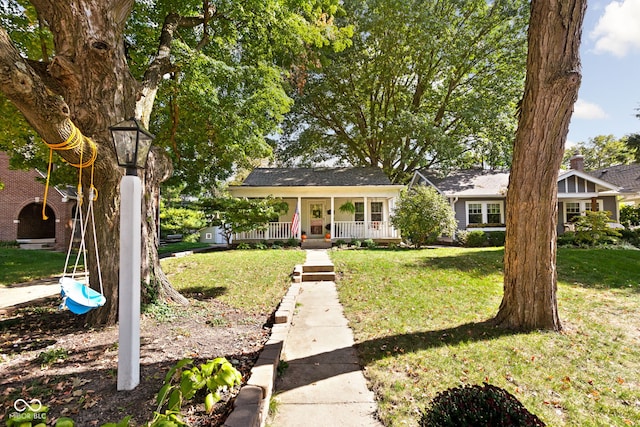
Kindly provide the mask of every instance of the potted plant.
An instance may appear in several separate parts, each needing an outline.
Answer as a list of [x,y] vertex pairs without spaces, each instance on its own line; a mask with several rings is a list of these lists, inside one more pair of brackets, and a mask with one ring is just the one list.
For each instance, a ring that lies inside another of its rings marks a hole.
[[331,242],[331,236],[330,232],[326,232],[324,238],[325,236],[325,241],[329,242],[330,240]]
[[301,240],[302,242],[306,241],[307,237],[306,231],[302,231],[301,234]]
[[356,210],[354,203],[350,200],[348,200],[339,207],[340,212],[354,214]]

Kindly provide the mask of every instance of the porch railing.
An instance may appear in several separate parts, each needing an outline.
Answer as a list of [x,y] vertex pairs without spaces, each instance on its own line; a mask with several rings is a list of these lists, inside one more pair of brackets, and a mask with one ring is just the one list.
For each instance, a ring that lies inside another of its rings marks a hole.
[[[345,240],[370,238],[375,239],[381,239],[398,238],[399,234],[395,228],[387,221],[336,221],[332,238]],[[291,222],[270,222],[265,229],[234,234],[234,240],[285,240],[294,237],[291,232]]]
[[353,239],[362,239],[366,238],[379,239],[398,238],[399,235],[396,229],[387,221],[336,221],[335,223],[334,238],[346,240]]

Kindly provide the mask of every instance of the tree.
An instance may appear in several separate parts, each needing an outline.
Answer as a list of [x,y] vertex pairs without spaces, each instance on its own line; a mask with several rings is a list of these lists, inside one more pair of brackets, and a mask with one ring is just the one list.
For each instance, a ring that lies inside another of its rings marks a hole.
[[436,241],[439,236],[444,235],[452,236],[457,228],[457,223],[454,212],[446,198],[439,194],[435,188],[420,185],[402,193],[395,210],[390,219],[393,226],[401,230],[402,236],[418,248],[425,245]]
[[288,211],[288,204],[280,199],[269,197],[257,199],[237,198],[225,196],[212,199],[202,200],[200,204],[206,212],[210,224],[214,226],[220,226],[222,229],[221,233],[225,238],[228,246],[231,242],[233,234],[257,230],[265,229],[270,220]]
[[585,170],[597,170],[620,164],[631,164],[634,160],[634,155],[628,144],[628,137],[617,139],[612,135],[600,135],[590,139],[587,143],[581,142],[572,147],[565,150],[563,161],[563,167],[569,168],[569,159],[576,153],[580,153],[584,158],[584,166]]
[[[259,143],[261,136],[274,130],[283,108],[271,109],[279,96],[278,65],[292,63],[294,58],[313,58],[312,47],[327,46],[344,35],[332,23],[332,14],[337,11],[337,1],[330,0],[319,5],[312,1],[287,2],[283,0],[214,4],[206,0],[135,2],[131,0],[75,0],[62,2],[7,0],[0,3],[0,91],[9,102],[10,117],[17,118],[18,110],[25,120],[12,120],[20,129],[26,122],[31,128],[2,143],[11,153],[46,151],[39,138],[51,144],[77,142],[73,149],[55,151],[66,161],[74,164],[92,154],[91,141],[95,142],[97,153],[94,184],[100,193],[95,205],[98,241],[107,302],[103,308],[92,312],[90,323],[114,323],[117,316],[119,205],[118,185],[122,172],[117,166],[108,131],[109,126],[134,115],[159,133],[158,146],[151,152],[144,176],[143,279],[146,287],[157,288],[162,297],[185,301],[169,284],[160,267],[156,247],[158,239],[156,224],[159,183],[171,176],[173,165],[162,147],[171,146],[174,159],[184,149],[195,168],[214,160],[209,153],[224,153],[226,170],[234,167],[229,158],[239,159]],[[203,120],[203,115],[185,119],[187,139],[202,133],[195,149],[186,149],[190,141],[181,137],[180,107],[200,109],[205,104],[204,115],[223,113],[220,118]],[[237,105],[237,109],[223,108],[216,104],[220,99]],[[234,126],[234,119],[242,116],[243,133]],[[83,173],[83,181],[89,183],[91,172],[88,166]],[[92,278],[96,277],[96,261],[92,258]],[[69,141],[77,128],[80,136]],[[225,86],[225,76],[229,76],[230,84]],[[192,106],[183,104],[195,98]],[[183,90],[189,91],[187,96],[181,96]]]
[[506,227],[504,287],[504,296],[495,319],[498,325],[526,330],[537,329],[561,330],[562,326],[557,309],[556,232],[557,220],[557,179],[571,116],[581,80],[579,50],[582,24],[586,8],[586,0],[532,0],[528,42],[527,74],[523,99],[514,148],[514,155],[506,201]]
[[352,46],[339,53],[328,54],[326,60],[316,62],[314,67],[298,68],[292,75],[292,96],[295,103],[285,122],[285,133],[279,141],[278,158],[286,163],[311,163],[330,160],[353,165],[381,167],[394,182],[402,182],[420,167],[481,164],[502,167],[509,165],[516,122],[515,111],[522,93],[526,52],[526,30],[529,1],[515,0],[488,2],[484,0],[449,1],[429,1],[348,0],[343,3],[347,11],[345,24],[353,24],[356,30]]

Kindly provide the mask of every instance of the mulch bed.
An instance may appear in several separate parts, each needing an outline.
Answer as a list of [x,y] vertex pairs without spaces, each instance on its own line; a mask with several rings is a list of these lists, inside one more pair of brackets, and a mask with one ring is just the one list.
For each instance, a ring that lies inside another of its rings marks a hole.
[[[0,413],[3,426],[17,399],[37,399],[50,408],[48,415],[48,425],[53,425],[58,418],[63,416],[73,418],[77,426],[99,426],[108,422],[117,422],[126,416],[132,416],[131,425],[140,426],[151,420],[156,409],[156,396],[170,367],[187,356],[198,363],[218,357],[226,357],[242,374],[245,381],[270,333],[269,314],[248,314],[214,300],[192,300],[192,305],[185,307],[166,307],[152,315],[143,315],[141,322],[141,354],[140,383],[133,391],[117,391],[118,327],[90,328],[84,324],[85,316],[77,316],[67,311],[58,311],[59,298],[50,298],[0,314]],[[212,415],[206,414],[200,399],[194,399],[193,406],[183,406],[183,414],[186,421],[193,426],[221,426],[231,410],[237,389],[226,392]]]

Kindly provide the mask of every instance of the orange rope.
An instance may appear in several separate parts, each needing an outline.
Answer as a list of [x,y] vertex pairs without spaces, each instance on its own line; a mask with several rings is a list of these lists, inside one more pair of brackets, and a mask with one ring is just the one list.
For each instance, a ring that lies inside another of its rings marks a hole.
[[97,191],[93,185],[94,169],[94,163],[97,157],[97,146],[91,138],[85,137],[71,121],[69,121],[72,129],[68,138],[63,142],[51,144],[43,141],[50,150],[49,155],[49,159],[42,211],[42,217],[45,222],[48,218],[45,213],[46,211],[48,190],[52,166],[52,158],[54,149],[61,151],[75,149],[82,146],[84,140],[89,146],[91,150],[91,156],[87,161],[83,162],[84,149],[81,149],[79,163],[76,164],[68,162],[70,165],[79,169],[79,177],[77,190],[79,205],[82,205],[82,169],[91,165],[91,188],[94,192],[93,200],[97,199]]

